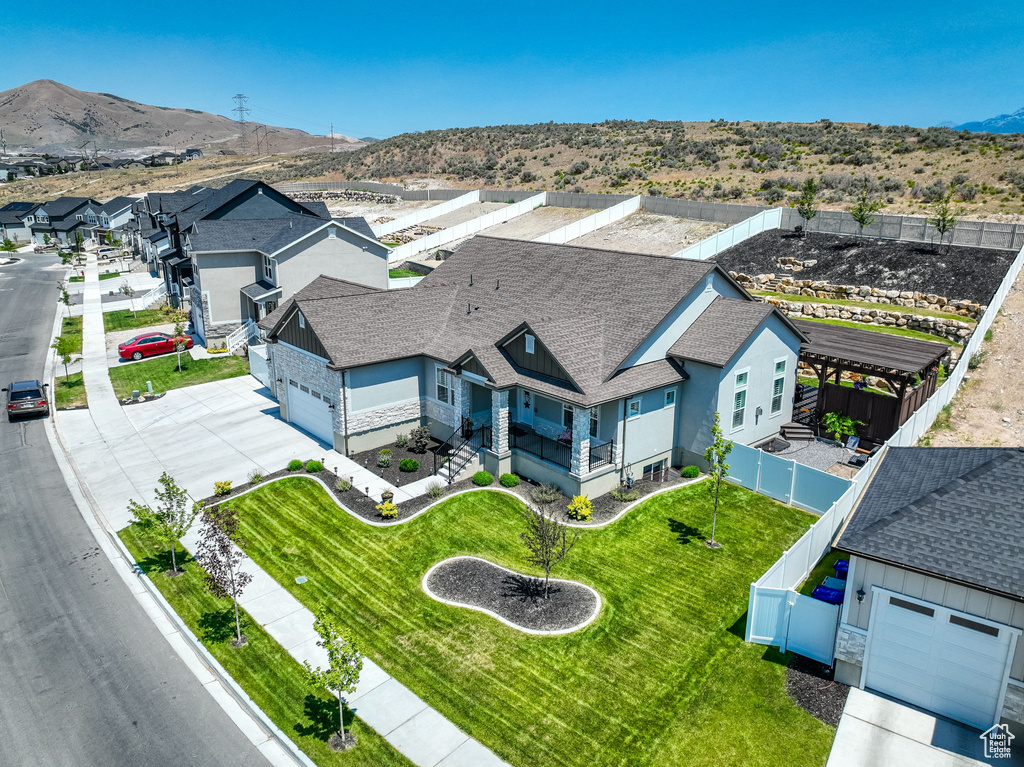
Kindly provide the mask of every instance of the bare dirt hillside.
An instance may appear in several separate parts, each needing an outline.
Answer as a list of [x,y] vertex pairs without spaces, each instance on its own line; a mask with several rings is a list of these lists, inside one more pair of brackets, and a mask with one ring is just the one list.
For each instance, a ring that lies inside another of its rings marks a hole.
[[792,203],[804,178],[815,177],[822,187],[822,208],[847,208],[863,185],[885,205],[884,212],[919,214],[942,195],[951,192],[968,217],[1017,221],[1024,212],[1024,134],[974,133],[950,129],[844,123],[823,120],[815,123],[607,121],[602,123],[515,125],[431,131],[398,135],[343,155],[296,155],[264,174],[267,181],[368,179],[449,188],[495,188],[662,194],[679,197],[778,205]]
[[[90,140],[95,140],[98,152],[143,148],[167,148],[238,149],[240,132],[236,122],[226,117],[197,110],[146,105],[109,93],[84,92],[51,80],[38,80],[0,93],[0,124],[4,129],[8,150],[45,152],[74,151]],[[322,151],[330,147],[330,137],[312,135],[297,129],[269,126],[272,131],[273,151],[286,152],[302,149]],[[353,148],[365,146],[365,142],[349,137],[335,137],[335,145]]]

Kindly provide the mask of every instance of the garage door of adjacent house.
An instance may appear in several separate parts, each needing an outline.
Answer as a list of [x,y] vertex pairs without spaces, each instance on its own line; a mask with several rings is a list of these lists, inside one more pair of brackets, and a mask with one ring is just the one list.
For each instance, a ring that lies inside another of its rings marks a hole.
[[937,605],[909,599],[887,591],[877,591],[870,628],[865,666],[865,686],[923,708],[984,730],[997,721],[997,708],[1001,703],[1007,669],[1017,632]]
[[309,387],[301,382],[289,379],[288,384],[288,418],[290,422],[319,438],[333,445],[333,427],[331,408],[332,401],[329,396]]

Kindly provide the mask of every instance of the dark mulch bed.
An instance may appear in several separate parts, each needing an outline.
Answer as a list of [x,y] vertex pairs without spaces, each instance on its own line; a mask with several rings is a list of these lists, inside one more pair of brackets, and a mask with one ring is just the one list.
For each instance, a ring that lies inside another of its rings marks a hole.
[[[966,247],[954,247],[940,253],[930,245],[887,240],[808,233],[805,238],[788,231],[775,230],[762,233],[730,248],[713,259],[728,270],[752,275],[770,273],[793,276],[797,280],[821,280],[836,284],[853,285],[937,294],[952,299],[967,299],[987,305],[1016,255],[1011,251]],[[817,264],[797,272],[789,272],[781,268],[776,260],[781,257],[791,257],[801,260],[818,260]]]
[[532,630],[547,631],[571,629],[582,624],[592,616],[598,604],[595,594],[580,584],[569,582],[550,582],[548,599],[544,598],[543,580],[515,573],[488,562],[467,558],[455,558],[442,563],[430,575],[426,583],[431,592],[441,598],[489,610],[518,626]]
[[639,480],[634,483],[634,489],[638,491],[638,497],[630,501],[617,501],[609,493],[590,499],[593,503],[593,510],[591,519],[587,521],[576,520],[568,515],[567,507],[572,498],[562,494],[560,498],[548,504],[537,503],[530,492],[539,486],[531,480],[524,479],[513,490],[531,505],[544,511],[555,510],[555,518],[562,522],[583,526],[600,526],[615,518],[624,508],[658,491],[670,486],[669,482],[663,483],[645,480]]
[[375,522],[393,524],[406,520],[427,506],[454,493],[474,487],[469,479],[448,485],[439,479],[438,483],[443,489],[442,497],[436,499],[424,494],[410,500],[397,504],[398,517],[393,519],[383,519],[375,507],[382,502],[379,497],[368,497],[362,488],[352,487],[346,491],[337,490],[338,475],[328,469],[311,473],[301,469],[293,472],[282,469],[265,475],[263,481],[257,484],[246,482],[233,487],[230,495],[221,497],[215,496],[206,497],[201,501],[205,505],[220,503],[268,481],[286,476],[310,476],[317,477],[327,485],[331,493],[343,506],[364,519]]
[[[441,443],[432,439],[428,450],[424,453],[416,453],[407,447],[402,448],[393,443],[377,448],[348,456],[354,461],[395,486],[400,487],[430,476],[434,474],[434,456],[433,449]],[[390,467],[382,468],[377,466],[378,453],[385,448],[392,449],[392,462]],[[413,472],[401,471],[399,467],[400,461],[409,458],[416,460],[419,464],[419,468]]]
[[796,704],[819,720],[834,727],[838,726],[850,687],[844,684],[834,681],[832,668],[798,655],[793,655],[786,676],[786,689],[789,696]]

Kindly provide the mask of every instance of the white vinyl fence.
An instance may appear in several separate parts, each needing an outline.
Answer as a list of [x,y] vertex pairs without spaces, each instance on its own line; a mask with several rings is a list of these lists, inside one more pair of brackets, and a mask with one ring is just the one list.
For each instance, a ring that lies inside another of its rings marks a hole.
[[558,244],[564,244],[610,224],[636,212],[641,208],[641,197],[637,196],[600,211],[592,215],[570,223],[560,228],[542,235],[534,239],[535,242]]
[[401,277],[395,278],[389,277],[388,284],[388,289],[396,289],[413,287],[415,285],[423,279],[425,275],[413,277]]
[[764,231],[779,228],[782,220],[782,208],[772,208],[761,212],[722,231],[715,235],[675,253],[672,257],[704,260],[712,257],[731,247]]
[[[889,447],[913,446],[926,433],[941,410],[952,402],[967,372],[970,359],[979,349],[1000,308],[1024,266],[1024,248],[1021,248],[963,350],[957,364],[945,382],[889,439],[880,451],[870,458],[846,489],[816,523],[750,587],[746,633],[747,641],[797,650],[805,636],[812,635],[818,648],[830,629],[834,635],[835,625],[814,625],[792,620],[793,608],[805,598],[795,592],[820,559],[830,548],[835,535],[853,509]],[[733,465],[730,472],[739,483],[783,500],[786,482],[776,463],[753,458],[745,452],[750,449],[736,446],[730,460]],[[813,492],[815,496],[805,495],[797,502],[798,480],[795,474],[791,480],[790,498],[794,504],[812,509],[826,498],[829,489],[818,477],[805,483],[799,492]],[[799,632],[798,641],[793,643],[794,632]]]
[[526,213],[546,203],[546,193],[542,192],[518,203],[510,204],[503,208],[402,245],[394,249],[388,258],[391,263],[396,263],[414,256],[422,252],[438,248],[448,243],[462,239]]
[[373,225],[371,228],[374,234],[379,238],[448,213],[460,208],[480,201],[480,191],[476,190],[435,206],[420,209],[409,214],[381,224]]

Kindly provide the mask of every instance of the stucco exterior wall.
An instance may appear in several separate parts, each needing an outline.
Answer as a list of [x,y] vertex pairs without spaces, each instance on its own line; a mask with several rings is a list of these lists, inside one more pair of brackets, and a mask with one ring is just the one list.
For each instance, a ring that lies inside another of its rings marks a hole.
[[192,255],[195,265],[196,282],[207,297],[209,303],[208,310],[211,326],[221,323],[240,322],[248,315],[247,300],[240,292],[241,288],[254,282],[261,276],[262,264],[262,257],[259,253],[251,252],[208,254],[196,253]]
[[[339,225],[324,229],[289,247],[276,256],[277,266],[277,284],[283,287],[281,301],[287,300],[293,294],[307,285],[321,274],[383,289],[388,288],[388,268],[387,249],[382,245],[374,245],[348,232]],[[332,238],[329,230],[334,228],[336,235]]]
[[[624,446],[624,458],[627,469],[636,466],[634,473],[637,477],[643,465],[649,463],[651,458],[657,456],[656,460],[671,454],[675,432],[676,409],[679,402],[679,386],[674,386],[656,389],[628,399],[627,403],[623,442]],[[640,404],[640,414],[632,417],[628,415],[628,404],[638,400]],[[665,404],[667,390],[676,390],[676,402],[670,405]]]
[[351,412],[355,414],[364,411],[391,406],[414,400],[418,402],[426,392],[426,386],[422,379],[423,364],[419,358],[411,358],[351,369],[347,374]]

